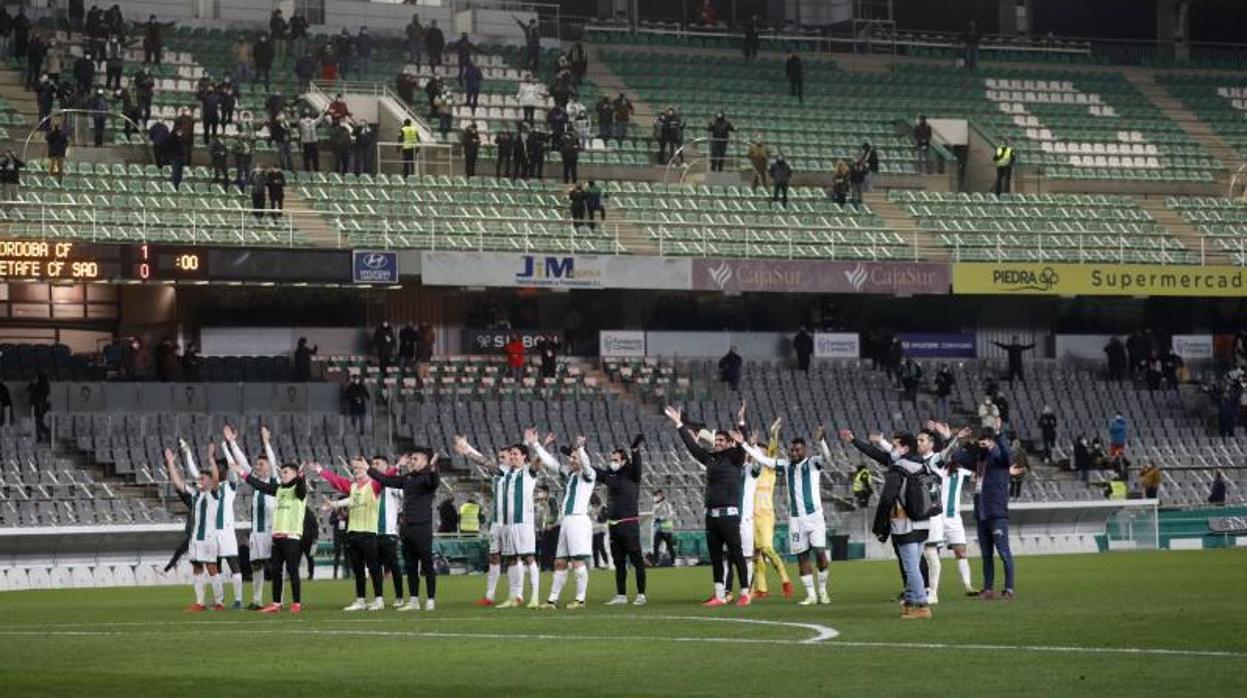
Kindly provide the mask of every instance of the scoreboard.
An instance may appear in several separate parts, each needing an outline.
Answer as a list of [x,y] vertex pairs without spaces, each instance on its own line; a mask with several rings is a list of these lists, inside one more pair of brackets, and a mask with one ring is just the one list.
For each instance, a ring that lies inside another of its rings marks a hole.
[[332,249],[289,249],[191,246],[142,243],[117,245],[60,241],[16,240],[0,240],[0,281],[133,282],[213,282],[352,283],[352,251]]

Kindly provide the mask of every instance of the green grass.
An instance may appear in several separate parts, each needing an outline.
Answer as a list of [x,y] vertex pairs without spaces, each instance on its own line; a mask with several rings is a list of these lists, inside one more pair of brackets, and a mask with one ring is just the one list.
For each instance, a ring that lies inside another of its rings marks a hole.
[[[305,586],[306,614],[273,618],[229,611],[188,617],[189,587],[0,593],[0,683],[6,696],[61,695],[381,695],[773,696],[854,695],[1227,695],[1247,667],[1246,550],[1024,557],[1018,560],[1019,596],[1014,602],[981,602],[960,596],[952,560],[945,561],[943,598],[932,621],[900,621],[893,597],[899,585],[894,561],[833,564],[831,606],[800,608],[778,597],[747,608],[701,609],[695,602],[708,593],[709,568],[650,569],[650,604],[644,608],[602,606],[614,589],[606,572],[592,575],[589,609],[577,612],[479,609],[469,605],[483,590],[483,576],[441,578],[437,612],[346,614],[339,610],[353,595],[346,581],[317,581]],[[836,629],[838,638],[805,645],[818,630],[781,623],[811,623]],[[1178,650],[1174,653],[1105,652],[1114,649]],[[724,619],[765,620],[782,624],[746,624]]]

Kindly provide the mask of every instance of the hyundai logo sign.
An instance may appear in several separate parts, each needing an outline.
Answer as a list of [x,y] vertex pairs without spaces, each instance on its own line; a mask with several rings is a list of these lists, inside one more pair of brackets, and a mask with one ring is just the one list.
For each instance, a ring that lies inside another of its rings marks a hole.
[[397,284],[399,280],[398,258],[396,252],[380,251],[355,251],[353,257],[353,282],[358,283],[383,284]]

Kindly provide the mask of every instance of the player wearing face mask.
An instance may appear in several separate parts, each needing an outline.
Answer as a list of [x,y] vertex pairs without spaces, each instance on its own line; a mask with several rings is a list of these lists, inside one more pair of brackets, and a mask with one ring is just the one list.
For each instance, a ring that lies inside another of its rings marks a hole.
[[642,457],[640,449],[645,439],[639,434],[632,442],[628,451],[617,449],[610,453],[607,469],[595,469],[598,481],[606,485],[609,498],[607,512],[612,558],[615,562],[616,594],[606,605],[620,605],[628,603],[626,588],[627,576],[626,558],[635,570],[637,596],[633,600],[633,605],[644,605],[646,601],[646,577],[645,564],[642,556],[638,506],[638,498],[642,474]]

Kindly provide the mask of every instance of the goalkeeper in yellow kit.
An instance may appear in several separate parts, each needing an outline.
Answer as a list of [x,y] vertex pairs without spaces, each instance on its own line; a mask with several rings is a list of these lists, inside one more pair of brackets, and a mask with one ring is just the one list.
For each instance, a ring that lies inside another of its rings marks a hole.
[[[754,539],[755,559],[752,595],[753,599],[761,599],[769,596],[766,572],[768,562],[780,575],[784,598],[791,598],[793,590],[789,576],[783,561],[773,548],[775,516],[773,505],[773,492],[776,479],[776,471],[772,468],[762,468],[756,487],[754,507]],[[767,454],[775,458],[779,452],[779,433],[782,419],[778,418],[771,424]]]

